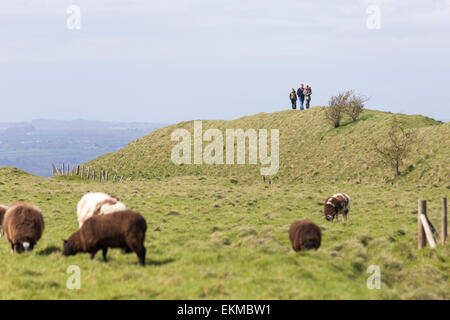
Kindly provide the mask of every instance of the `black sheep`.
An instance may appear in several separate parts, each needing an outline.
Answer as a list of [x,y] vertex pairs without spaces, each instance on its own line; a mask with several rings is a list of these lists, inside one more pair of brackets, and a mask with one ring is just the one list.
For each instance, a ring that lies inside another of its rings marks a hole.
[[108,248],[118,248],[123,249],[127,252],[135,252],[138,256],[140,265],[145,266],[145,260],[146,250],[144,246],[145,235],[147,228],[146,220],[138,213],[130,211],[120,211],[106,215],[94,216],[86,220],[80,229],[71,235],[68,240],[64,240],[63,249],[63,256],[74,255],[80,252],[90,253],[92,259],[99,250],[103,250],[103,258],[105,262]]
[[316,249],[316,250],[320,247],[321,243],[321,231],[319,227],[310,220],[303,220],[299,221],[294,221],[291,225],[289,231],[289,235],[293,250],[296,251]]

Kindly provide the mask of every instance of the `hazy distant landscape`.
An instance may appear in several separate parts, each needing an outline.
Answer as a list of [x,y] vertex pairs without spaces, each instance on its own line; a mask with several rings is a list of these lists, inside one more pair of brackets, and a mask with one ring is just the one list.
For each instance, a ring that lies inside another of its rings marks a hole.
[[30,122],[12,123],[0,123],[0,166],[13,166],[39,176],[49,177],[52,173],[51,166],[52,162],[59,166],[63,163],[73,165],[82,164],[103,154],[116,151],[125,146],[136,138],[141,137],[158,128],[165,126],[165,124],[151,123],[129,123],[76,120],[67,121],[39,119]]

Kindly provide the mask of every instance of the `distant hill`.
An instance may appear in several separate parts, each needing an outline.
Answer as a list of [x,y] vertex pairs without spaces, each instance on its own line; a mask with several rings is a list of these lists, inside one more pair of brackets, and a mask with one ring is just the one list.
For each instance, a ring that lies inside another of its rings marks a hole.
[[99,130],[107,128],[112,129],[112,128],[119,129],[136,129],[159,128],[168,124],[153,123],[137,122],[112,122],[89,120],[78,119],[72,120],[57,120],[41,119],[31,120],[31,124],[36,128],[40,130],[62,130],[60,129],[69,130]]
[[[392,171],[384,167],[377,161],[371,144],[372,140],[380,137],[387,131],[394,114],[386,112],[366,110],[359,120],[353,124],[349,119],[345,119],[342,126],[333,130],[324,119],[324,107],[316,107],[304,112],[291,110],[267,114],[262,113],[229,121],[203,121],[203,132],[209,128],[218,128],[224,132],[228,128],[280,129],[280,168],[276,178],[286,182],[295,181],[305,182],[324,181],[331,183],[338,182],[361,183],[376,183],[389,181],[392,177]],[[247,180],[260,179],[259,165],[175,165],[171,160],[171,150],[178,142],[171,142],[171,134],[175,129],[183,128],[193,132],[193,120],[159,129],[143,137],[136,140],[117,152],[104,155],[86,164],[99,169],[107,169],[122,175],[129,175],[136,179],[145,179],[184,175],[210,175],[230,177]],[[433,183],[437,184],[448,183],[450,176],[449,160],[450,156],[449,140],[450,134],[450,123],[443,123],[423,116],[397,114],[398,119],[408,127],[417,131],[420,143],[416,145],[415,150],[403,169],[404,173],[400,180],[421,183]],[[203,148],[209,143],[203,142]]]
[[165,125],[153,123],[130,123],[76,120],[69,121],[40,119],[29,122],[15,123],[0,123],[0,166],[10,166],[19,168],[40,176],[50,176],[52,172],[52,162],[59,166],[63,163],[73,165],[81,164],[105,153],[116,151],[125,146],[131,141]]

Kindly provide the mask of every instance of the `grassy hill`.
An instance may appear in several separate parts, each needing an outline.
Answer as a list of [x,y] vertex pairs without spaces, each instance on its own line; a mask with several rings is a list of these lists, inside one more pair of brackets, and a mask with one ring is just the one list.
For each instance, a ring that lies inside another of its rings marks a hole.
[[[381,166],[373,150],[373,141],[381,139],[385,134],[394,115],[391,113],[367,110],[357,122],[353,123],[348,119],[344,119],[342,127],[331,129],[324,117],[325,107],[317,107],[305,112],[290,110],[268,114],[264,113],[240,118],[232,121],[203,121],[203,132],[210,128],[218,128],[225,134],[225,129],[280,129],[280,169],[275,178],[285,182],[376,183],[390,181],[393,175],[390,169]],[[178,142],[171,142],[171,134],[175,129],[183,128],[193,132],[193,120],[157,130],[133,142],[117,152],[104,155],[86,164],[99,170],[106,169],[125,176],[131,176],[135,179],[164,178],[175,176],[211,176],[234,177],[244,180],[253,181],[260,178],[260,165],[175,165],[171,160],[171,150]],[[396,117],[407,127],[417,131],[418,141],[410,158],[406,161],[400,181],[408,183],[444,184],[450,180],[450,150],[449,145],[450,123],[444,123],[419,115],[414,116],[398,114]],[[204,141],[203,148],[210,143]]]
[[[260,180],[259,165],[225,165],[221,166],[193,165],[175,166],[170,160],[171,150],[175,143],[170,141],[171,134],[177,127],[192,130],[193,122],[186,122],[161,129],[137,140],[118,152],[105,155],[88,164],[99,169],[111,169],[120,174],[133,176],[135,181],[111,182],[84,181],[76,177],[40,178],[16,169],[0,167],[0,203],[8,204],[21,199],[42,207],[46,227],[43,236],[32,253],[10,255],[10,246],[4,238],[0,240],[0,299],[7,299],[345,299],[450,299],[449,274],[450,241],[434,249],[417,250],[417,199],[427,199],[429,217],[436,227],[440,228],[440,198],[449,195],[449,123],[442,123],[420,116],[396,115],[404,124],[417,131],[420,140],[396,184],[387,183],[393,174],[375,161],[370,142],[385,134],[393,114],[368,110],[356,124],[345,120],[342,127],[332,130],[323,119],[324,108],[317,107],[305,112],[289,111],[245,117],[232,121],[203,121],[203,128],[251,128],[280,129],[280,162],[279,181],[270,185]],[[92,262],[86,253],[64,258],[61,254],[62,240],[77,230],[76,205],[80,198],[89,191],[99,191],[116,195],[132,210],[138,211],[146,218],[148,229],[145,244],[147,248],[147,268],[138,267],[136,255],[124,255],[118,250],[111,250],[108,263],[101,262],[101,253]],[[322,227],[322,247],[317,251],[295,253],[291,248],[287,232],[291,222],[297,219],[310,219]],[[346,191],[353,199],[348,223],[328,223],[323,216],[323,202],[330,194]],[[81,290],[70,290],[66,288],[67,268],[73,264],[81,268]],[[379,266],[381,274],[381,290],[369,290],[367,285],[369,266]],[[230,177],[236,178],[238,183],[230,182]]]

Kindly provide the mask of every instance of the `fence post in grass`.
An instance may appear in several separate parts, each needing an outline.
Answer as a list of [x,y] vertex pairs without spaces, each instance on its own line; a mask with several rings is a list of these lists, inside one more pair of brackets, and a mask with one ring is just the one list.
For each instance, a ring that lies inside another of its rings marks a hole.
[[78,165],[76,171],[76,176],[79,176],[80,172],[80,165]]
[[425,233],[421,220],[421,215],[426,214],[426,200],[419,200],[418,203],[418,249],[422,249],[426,244],[426,240]]
[[88,181],[90,177],[90,167],[88,167],[87,172],[87,177],[86,175]]
[[441,211],[441,235],[442,233],[441,240],[442,244],[444,244],[446,240],[447,236],[447,198],[445,197],[441,199],[442,210]]
[[110,172],[106,171],[106,177],[105,178],[107,182],[109,178],[109,173]]
[[52,168],[53,176],[57,175],[58,173],[58,171],[55,165],[54,164],[53,162],[52,164]]
[[432,231],[428,223],[428,219],[427,219],[426,215],[423,214],[419,216],[423,226],[423,228],[425,231],[426,238],[431,248],[435,248],[436,247],[436,243],[434,239]]
[[93,167],[92,172],[92,180],[96,181],[95,180],[95,170]]
[[115,182],[117,174],[116,176],[116,173],[113,177],[113,180],[111,181]]

